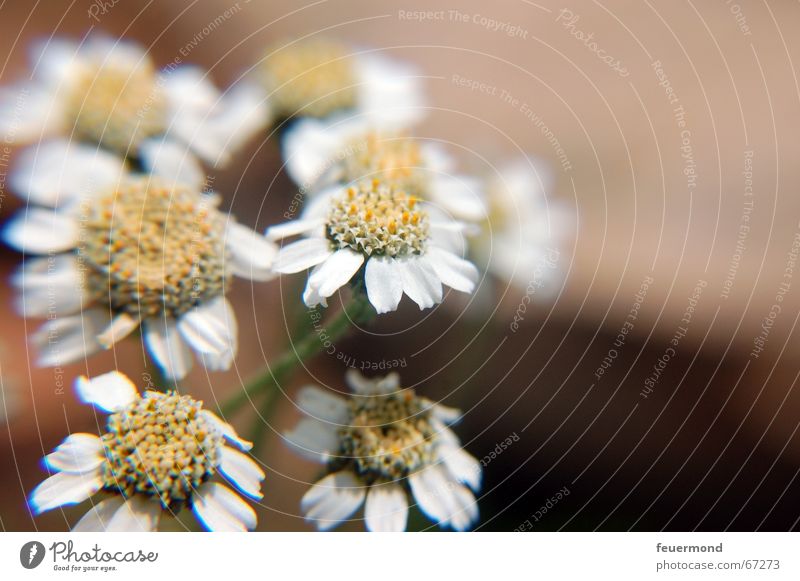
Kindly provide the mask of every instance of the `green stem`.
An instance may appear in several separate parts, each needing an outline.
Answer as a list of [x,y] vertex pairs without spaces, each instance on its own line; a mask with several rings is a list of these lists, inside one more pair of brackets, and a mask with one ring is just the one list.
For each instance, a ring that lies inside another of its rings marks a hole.
[[[277,387],[296,366],[325,348],[325,343],[321,341],[316,329],[311,329],[306,335],[292,345],[274,364],[269,366],[259,375],[245,384],[243,389],[222,405],[221,410],[224,416],[234,413],[256,395],[270,388]],[[375,314],[364,293],[355,291],[350,304],[343,309],[324,329],[331,341],[341,338],[349,328],[351,322],[366,322]]]

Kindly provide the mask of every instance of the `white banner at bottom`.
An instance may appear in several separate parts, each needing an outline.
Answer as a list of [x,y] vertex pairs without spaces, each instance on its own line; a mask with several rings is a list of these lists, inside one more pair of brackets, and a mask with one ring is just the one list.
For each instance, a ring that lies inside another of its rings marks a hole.
[[305,579],[325,581],[373,578],[383,581],[423,579],[562,579],[585,578],[622,580],[663,579],[800,579],[800,537],[787,533],[426,533],[371,534],[363,533],[264,533],[232,534],[172,533],[140,534],[0,533],[0,578],[18,580],[43,578],[133,580],[175,578],[185,580]]

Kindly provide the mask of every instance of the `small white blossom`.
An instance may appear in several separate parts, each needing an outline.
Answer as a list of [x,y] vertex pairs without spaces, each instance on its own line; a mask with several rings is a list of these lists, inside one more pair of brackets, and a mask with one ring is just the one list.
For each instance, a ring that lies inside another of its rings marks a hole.
[[412,389],[401,388],[398,375],[394,373],[383,378],[367,379],[351,369],[346,378],[354,393],[346,399],[313,386],[302,388],[297,404],[307,416],[285,436],[292,448],[305,457],[326,465],[328,473],[303,496],[301,506],[306,518],[321,530],[328,530],[347,520],[364,504],[366,528],[371,531],[402,531],[406,529],[409,503],[412,499],[430,519],[442,526],[463,532],[478,520],[478,508],[474,493],[480,489],[481,467],[478,461],[463,449],[457,437],[448,426],[460,420],[460,412],[416,395]]
[[303,297],[307,306],[325,305],[328,298],[362,271],[368,299],[379,314],[396,310],[404,293],[422,309],[429,308],[443,301],[443,284],[462,292],[472,293],[480,275],[474,265],[455,253],[464,251],[463,233],[465,225],[451,219],[392,184],[375,179],[362,181],[350,187],[333,186],[313,199],[299,219],[267,229],[267,237],[276,240],[298,235],[304,236],[299,240],[282,246],[272,268],[276,273],[295,273],[312,268]]
[[142,397],[129,379],[119,372],[112,372],[90,379],[82,377],[75,382],[79,398],[109,415],[105,432],[100,437],[87,433],[76,433],[69,436],[51,453],[45,457],[45,465],[52,474],[31,493],[30,503],[37,514],[62,506],[80,503],[99,493],[106,498],[94,504],[72,529],[76,532],[99,531],[155,531],[163,514],[176,514],[184,508],[190,508],[206,529],[214,531],[242,531],[255,529],[256,514],[239,494],[225,484],[211,480],[218,474],[245,496],[257,500],[262,498],[261,489],[264,472],[252,458],[242,452],[250,449],[252,445],[238,437],[232,427],[188,395],[150,391]]
[[[124,160],[94,148],[58,141],[22,154],[22,166],[14,177],[32,200],[49,206],[29,206],[10,220],[2,234],[6,242],[23,252],[40,256],[26,260],[11,282],[20,290],[18,306],[22,316],[47,318],[47,322],[33,335],[41,366],[56,366],[77,361],[103,348],[109,348],[142,325],[144,339],[155,360],[169,379],[183,378],[192,367],[191,347],[210,370],[229,369],[238,349],[236,319],[225,296],[234,275],[254,280],[268,280],[273,276],[271,266],[277,246],[218,209],[219,197],[203,191],[202,172],[190,166],[180,152],[162,144],[148,168],[154,174],[138,175],[126,173]],[[40,153],[51,162],[46,171],[26,170],[26,164]]]
[[95,143],[125,156],[136,158],[145,155],[145,150],[165,141],[184,146],[213,165],[226,163],[233,152],[269,122],[269,112],[261,94],[242,83],[223,95],[210,81],[207,73],[198,67],[182,65],[158,71],[143,47],[128,41],[100,36],[92,36],[79,43],[56,37],[37,46],[31,79],[0,90],[0,132],[15,143],[28,143],[59,135],[78,141]]
[[303,118],[286,130],[282,145],[287,172],[309,196],[334,183],[351,183],[360,179],[374,179],[390,180],[400,185],[410,194],[432,203],[457,218],[469,221],[485,220],[487,211],[479,180],[454,173],[455,162],[439,143],[417,139],[400,129],[388,130],[377,125],[366,117],[347,117],[342,115],[323,120]]

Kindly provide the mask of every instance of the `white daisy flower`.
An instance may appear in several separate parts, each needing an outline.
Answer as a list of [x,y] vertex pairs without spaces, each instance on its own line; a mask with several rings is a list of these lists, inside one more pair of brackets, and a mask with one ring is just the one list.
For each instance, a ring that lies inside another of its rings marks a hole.
[[323,117],[345,109],[353,109],[379,123],[389,125],[404,125],[421,118],[423,111],[419,74],[410,66],[372,51],[359,51],[335,40],[314,38],[278,44],[271,47],[256,67],[253,77],[267,94],[267,99],[276,118],[299,116]]
[[125,375],[115,371],[90,379],[82,377],[75,382],[79,398],[109,415],[106,430],[100,437],[87,433],[71,434],[44,460],[51,476],[38,485],[31,495],[30,503],[37,514],[63,506],[80,503],[101,492],[107,497],[94,505],[73,528],[74,532],[105,531],[155,531],[164,513],[174,515],[184,508],[190,508],[205,528],[212,531],[242,531],[255,529],[256,515],[252,508],[228,485],[211,480],[218,474],[239,492],[252,499],[262,499],[261,484],[265,475],[253,458],[241,452],[250,450],[252,444],[239,438],[232,427],[191,397],[173,392],[146,391],[142,398],[133,384]]
[[302,234],[302,239],[282,246],[272,267],[276,273],[295,273],[312,268],[303,297],[306,305],[310,307],[322,304],[340,288],[362,272],[368,299],[379,314],[396,310],[404,293],[422,309],[431,307],[443,300],[442,284],[462,292],[472,293],[480,276],[476,267],[456,254],[463,245],[462,231],[467,228],[391,184],[376,179],[362,181],[350,187],[334,186],[314,199],[305,209],[300,219],[269,228],[267,238],[279,239]]
[[242,84],[223,95],[212,84],[203,70],[193,66],[173,66],[159,73],[143,47],[131,42],[103,37],[92,37],[79,43],[63,39],[50,40],[38,46],[33,59],[35,67],[31,80],[0,90],[0,132],[20,143],[37,141],[48,135],[63,135],[75,140],[96,143],[126,156],[139,157],[150,140],[162,141],[166,138],[181,144],[212,164],[221,164],[227,161],[230,153],[267,124],[269,112],[261,94]]
[[487,270],[502,280],[512,284],[520,289],[535,288],[536,292],[546,296],[558,290],[564,275],[564,246],[574,231],[574,217],[567,205],[560,200],[547,200],[546,191],[550,186],[552,179],[549,172],[541,170],[541,164],[534,165],[530,160],[524,158],[512,162],[500,168],[496,176],[489,180],[487,188],[490,212],[487,224],[473,246],[478,262],[486,265]]
[[337,116],[326,120],[302,119],[289,128],[283,138],[283,154],[288,174],[307,193],[313,196],[315,190],[333,183],[349,183],[362,178],[380,178],[394,181],[404,187],[408,193],[432,202],[457,218],[473,221],[485,219],[487,212],[478,180],[454,174],[455,162],[439,144],[420,141],[399,130],[380,130],[369,118]]
[[480,489],[481,467],[478,461],[462,448],[458,438],[448,426],[460,420],[460,412],[416,395],[412,389],[402,389],[397,373],[372,380],[366,379],[353,369],[347,373],[347,381],[354,393],[346,399],[313,386],[302,388],[297,403],[307,417],[285,436],[290,445],[303,456],[326,465],[328,473],[303,496],[301,507],[306,518],[321,530],[328,530],[348,519],[364,504],[366,527],[371,531],[402,531],[406,529],[410,495],[429,518],[442,526],[463,532],[478,520],[478,505],[473,493]]
[[[59,207],[30,206],[20,212],[5,226],[4,238],[10,245],[26,253],[42,256],[26,260],[12,280],[20,292],[18,306],[22,316],[47,318],[47,322],[33,336],[41,366],[57,366],[77,361],[103,348],[108,348],[142,325],[144,339],[152,355],[168,379],[184,378],[192,366],[191,347],[210,370],[229,369],[238,347],[235,315],[225,296],[234,275],[258,281],[273,277],[270,267],[277,250],[275,245],[218,209],[219,197],[202,192],[202,184],[190,178],[203,175],[198,168],[183,165],[184,157],[170,154],[166,143],[149,169],[159,175],[124,174],[124,161],[104,151],[65,142],[54,142],[42,147],[37,158],[34,148],[22,155],[22,166],[14,176],[31,199]],[[32,171],[44,157],[52,162],[40,172]]]

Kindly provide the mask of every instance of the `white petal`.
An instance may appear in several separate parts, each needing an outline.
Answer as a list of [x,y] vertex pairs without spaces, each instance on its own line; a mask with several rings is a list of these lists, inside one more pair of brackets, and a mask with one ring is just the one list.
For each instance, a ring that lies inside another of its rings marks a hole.
[[111,521],[114,515],[121,506],[124,501],[121,497],[116,496],[104,500],[92,507],[78,522],[71,530],[74,532],[104,532],[107,526]]
[[383,485],[373,484],[370,488],[366,498],[365,511],[365,518],[367,529],[373,532],[401,532],[406,529],[408,513],[408,504],[405,492],[402,487],[395,483]]
[[359,83],[359,100],[358,104],[359,112],[368,117],[376,127],[386,129],[398,129],[419,121],[425,114],[424,101],[420,74],[412,67],[381,55],[372,53],[357,55],[355,68]]
[[324,422],[341,425],[347,420],[349,413],[349,407],[344,398],[314,386],[305,386],[298,392],[297,404],[301,411],[311,417]]
[[434,405],[431,409],[432,414],[438,419],[448,425],[456,423],[461,420],[462,416],[461,410],[438,403]]
[[447,525],[454,510],[454,505],[450,497],[450,482],[439,465],[432,465],[410,475],[408,480],[413,495],[421,510],[434,521],[443,525]]
[[208,410],[202,410],[200,413],[231,443],[235,445],[240,449],[248,452],[253,446],[252,442],[247,441],[239,437],[233,426],[223,420],[219,416]]
[[32,493],[30,502],[37,514],[65,505],[76,504],[85,500],[98,491],[102,486],[102,481],[98,471],[83,474],[60,472],[49,477],[36,487]]
[[262,498],[261,487],[261,483],[265,477],[265,473],[251,457],[224,445],[220,450],[221,458],[219,467],[222,472],[229,480],[234,485],[242,492],[250,497],[258,499]]
[[487,209],[481,193],[480,183],[476,180],[462,176],[442,175],[433,176],[430,188],[431,201],[439,205],[452,215],[472,221],[480,221],[487,219]]
[[5,226],[3,233],[4,241],[21,252],[37,254],[45,254],[65,251],[76,247],[78,240],[78,225],[72,217],[66,214],[40,208],[28,208],[17,213]]
[[450,526],[457,531],[464,531],[471,527],[478,519],[479,514],[477,502],[472,493],[465,487],[460,485],[452,486],[451,493],[451,500],[455,507],[450,517]]
[[290,274],[300,272],[321,263],[331,256],[333,252],[330,247],[330,242],[323,238],[307,238],[291,243],[280,248],[278,255],[273,266],[275,272]]
[[90,379],[85,376],[81,376],[76,379],[75,389],[81,400],[97,407],[104,411],[111,413],[118,411],[135,401],[139,396],[137,389],[130,379],[119,371],[113,371]]
[[[323,297],[319,294],[318,288],[313,287],[307,283],[302,296],[304,304],[310,308],[320,305],[327,307],[327,298]],[[309,274],[309,278],[321,269],[322,264],[313,267]]]
[[331,124],[318,119],[304,117],[291,125],[282,138],[282,152],[286,170],[293,181],[304,189],[308,189],[317,182],[327,167],[330,167],[333,156],[346,145],[346,135],[340,132],[330,131]]
[[156,530],[162,511],[160,502],[156,498],[135,495],[121,504],[105,527],[105,532],[151,532]]
[[364,376],[357,370],[351,368],[346,371],[345,376],[345,381],[354,393],[362,395],[376,394],[380,392],[376,384],[377,382]]
[[265,281],[275,277],[271,268],[279,249],[273,242],[242,225],[231,221],[227,227],[226,238],[226,246],[231,254],[231,264],[233,273],[238,276],[258,281]]
[[319,296],[326,298],[334,294],[338,289],[349,281],[357,273],[364,261],[364,255],[347,248],[337,251],[332,255],[309,277],[308,286],[315,289]]
[[255,513],[251,507],[235,493],[225,486],[214,482],[207,482],[200,487],[193,502],[193,511],[198,519],[208,530],[218,532],[241,532],[254,529],[257,523]]
[[338,450],[340,441],[336,425],[321,422],[311,418],[302,418],[294,429],[286,432],[284,436],[286,443],[298,454],[309,460],[320,463],[327,462],[331,454]]
[[177,127],[183,126],[194,131],[192,135],[192,146],[210,162],[219,167],[230,161],[232,155],[248,141],[263,130],[271,121],[271,112],[262,90],[249,82],[239,82],[217,100],[210,111],[188,109],[178,112],[174,120]]
[[63,107],[53,94],[34,83],[28,82],[23,82],[9,87],[0,88],[0,135],[6,143],[12,142],[25,143],[33,142],[48,134],[52,134],[60,128],[63,118]]
[[17,306],[21,315],[29,317],[49,317],[70,315],[80,311],[86,300],[85,290],[78,260],[73,253],[26,259],[12,278],[12,284],[20,291],[17,297]]
[[104,348],[109,349],[119,341],[123,339],[129,335],[140,326],[140,320],[131,316],[130,314],[124,312],[116,315],[111,322],[96,338]]
[[220,296],[196,307],[180,317],[178,324],[178,329],[191,347],[200,353],[206,353],[219,355],[228,352],[236,354],[237,348],[237,328],[235,316],[229,303],[224,296]]
[[29,202],[54,207],[65,206],[100,191],[110,190],[122,179],[127,170],[125,160],[96,146],[75,143],[60,139],[27,148],[21,152],[11,177],[12,186],[19,192],[25,195]]
[[425,167],[428,171],[437,174],[452,174],[456,165],[453,158],[439,143],[431,142],[427,142],[420,145]]
[[368,258],[365,270],[365,281],[367,294],[370,302],[375,308],[378,314],[389,312],[396,310],[402,296],[403,286],[401,275],[396,269],[392,258],[375,256]]
[[153,175],[158,176],[166,180],[171,184],[179,184],[202,190],[205,180],[205,173],[200,164],[186,146],[166,138],[152,138],[142,142],[138,152],[144,166]]
[[38,329],[31,337],[31,342],[37,348],[38,354],[37,365],[43,367],[55,367],[81,360],[98,351],[102,348],[96,337],[107,326],[109,319],[107,314],[100,309],[89,309],[80,314],[49,320]]
[[480,489],[481,483],[481,466],[477,459],[468,453],[463,448],[456,446],[449,446],[445,445],[440,447],[439,454],[443,461],[446,468],[454,478],[460,482],[466,483],[472,490],[476,491]]
[[321,530],[328,530],[350,517],[361,505],[364,501],[365,495],[365,486],[351,472],[341,471],[329,475],[317,482],[303,497],[301,501],[301,508],[307,520],[312,522]]
[[144,338],[149,351],[165,378],[172,381],[184,378],[189,372],[193,363],[192,354],[178,330],[176,322],[172,319],[152,318],[143,321]]
[[457,256],[445,250],[432,246],[427,249],[426,256],[436,272],[437,276],[441,279],[442,283],[458,291],[471,293],[474,289],[479,277],[478,269],[472,263]]
[[414,256],[410,258],[396,259],[396,269],[400,274],[405,294],[415,302],[422,309],[431,307],[441,302],[442,298],[442,289],[441,282],[431,264],[421,257]]
[[69,436],[50,454],[45,457],[45,462],[47,466],[54,470],[73,473],[83,473],[90,472],[98,468],[105,459],[103,443],[97,435],[83,433],[76,433]]
[[302,219],[294,220],[281,224],[269,227],[265,233],[266,237],[270,240],[276,241],[293,236],[306,233],[316,228],[321,228],[325,221],[321,218],[314,218],[312,219]]

